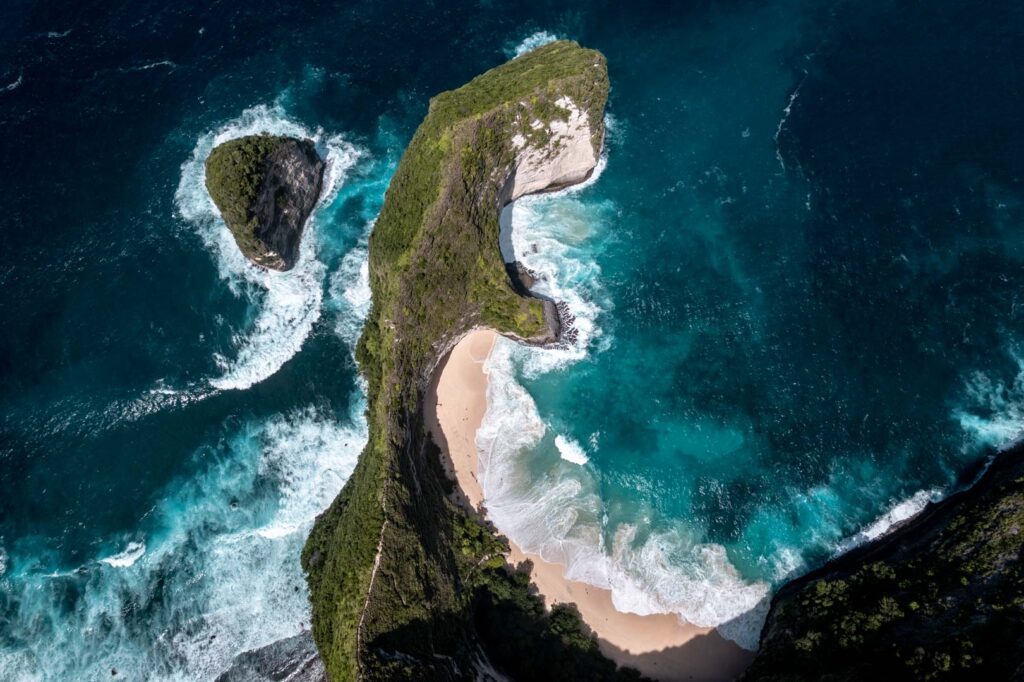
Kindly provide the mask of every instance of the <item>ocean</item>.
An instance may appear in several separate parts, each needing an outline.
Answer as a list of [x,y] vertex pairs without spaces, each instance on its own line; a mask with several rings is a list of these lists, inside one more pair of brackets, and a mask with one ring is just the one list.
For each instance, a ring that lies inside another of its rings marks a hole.
[[[240,652],[300,633],[310,625],[307,592],[297,556],[314,518],[340,490],[366,440],[363,388],[351,354],[369,303],[365,243],[398,160],[432,96],[547,40],[569,37],[606,53],[612,85],[601,173],[580,188],[519,201],[511,210],[513,255],[539,275],[538,290],[569,304],[576,341],[559,349],[529,349],[501,340],[489,361],[489,408],[479,434],[481,476],[492,520],[524,549],[566,564],[568,576],[611,588],[620,610],[672,613],[752,647],[773,589],[970,481],[988,456],[1024,433],[1024,309],[1017,306],[1024,254],[1024,136],[1018,121],[1024,108],[1024,10],[1011,2],[696,2],[676,5],[566,2],[320,3],[21,2],[0,10],[0,203],[0,664],[4,679],[95,679],[116,670],[134,679],[213,679]],[[284,274],[259,271],[240,257],[203,188],[203,160],[215,143],[259,130],[310,137],[328,162],[325,190],[310,222],[296,269]]]

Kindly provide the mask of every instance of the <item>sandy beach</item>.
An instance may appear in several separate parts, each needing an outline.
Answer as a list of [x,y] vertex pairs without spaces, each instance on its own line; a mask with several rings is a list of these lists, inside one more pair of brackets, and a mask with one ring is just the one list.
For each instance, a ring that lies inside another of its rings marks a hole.
[[[548,606],[562,602],[575,603],[585,621],[598,637],[602,652],[617,663],[633,667],[655,680],[734,680],[747,666],[754,655],[709,629],[683,624],[673,614],[642,616],[615,611],[610,591],[565,579],[562,565],[546,562],[537,555],[523,553],[513,542],[509,558],[515,565],[527,558],[533,562],[532,579]],[[481,487],[477,479],[477,454],[475,436],[486,411],[487,376],[484,372],[484,364],[495,342],[496,334],[488,330],[477,330],[466,336],[452,351],[435,377],[425,407],[427,424],[443,453],[443,464],[459,485],[457,501],[472,510],[485,510],[486,505]]]

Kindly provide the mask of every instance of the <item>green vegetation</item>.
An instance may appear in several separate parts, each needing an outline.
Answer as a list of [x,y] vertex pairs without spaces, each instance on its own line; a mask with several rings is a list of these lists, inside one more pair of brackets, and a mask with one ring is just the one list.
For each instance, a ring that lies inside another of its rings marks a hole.
[[1021,446],[1002,455],[974,488],[946,500],[891,535],[836,560],[815,573],[784,586],[775,599],[762,637],[761,651],[745,678],[750,680],[977,679],[1010,679],[1019,674],[1024,650],[1024,573],[1021,560],[1024,536],[1024,450]]
[[511,137],[535,119],[547,122],[564,111],[553,103],[565,95],[590,116],[595,150],[603,138],[603,112],[608,89],[606,64],[601,54],[561,40],[487,72],[461,88],[435,97],[400,162],[370,240],[370,269],[373,305],[356,352],[368,385],[369,442],[342,493],[316,523],[303,553],[313,604],[313,634],[332,680],[442,679],[470,675],[482,652],[496,665],[523,679],[535,678],[538,671],[558,671],[568,679],[632,679],[598,654],[596,643],[570,608],[545,612],[539,600],[528,592],[528,578],[505,567],[503,541],[447,499],[450,484],[422,424],[421,404],[432,370],[455,341],[472,327],[485,325],[525,340],[551,340],[542,302],[515,293],[498,251],[498,216],[515,160]]
[[256,260],[266,249],[256,234],[257,222],[253,209],[263,181],[265,161],[270,153],[291,139],[287,137],[259,134],[231,140],[219,145],[212,150],[206,162],[206,187],[242,252]]

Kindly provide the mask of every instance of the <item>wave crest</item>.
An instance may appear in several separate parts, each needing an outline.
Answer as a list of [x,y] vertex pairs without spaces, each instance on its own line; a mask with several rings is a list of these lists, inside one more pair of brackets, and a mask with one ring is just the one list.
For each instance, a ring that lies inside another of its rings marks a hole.
[[133,565],[146,553],[146,545],[142,542],[130,542],[127,546],[125,550],[112,556],[100,559],[100,562],[116,568],[125,568]]
[[510,59],[519,57],[544,45],[555,41],[559,39],[555,34],[542,30],[534,33],[526,37],[519,43],[513,46],[507,47],[505,51],[506,56]]

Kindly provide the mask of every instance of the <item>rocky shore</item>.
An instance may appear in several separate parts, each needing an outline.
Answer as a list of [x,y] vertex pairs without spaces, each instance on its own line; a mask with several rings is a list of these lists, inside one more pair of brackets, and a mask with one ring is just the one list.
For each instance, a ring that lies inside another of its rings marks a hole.
[[785,584],[775,596],[761,636],[760,651],[744,680],[985,679],[1020,679],[1024,669],[1024,560],[1024,444],[1002,451],[975,484],[934,504],[885,535],[836,558],[811,573]]

